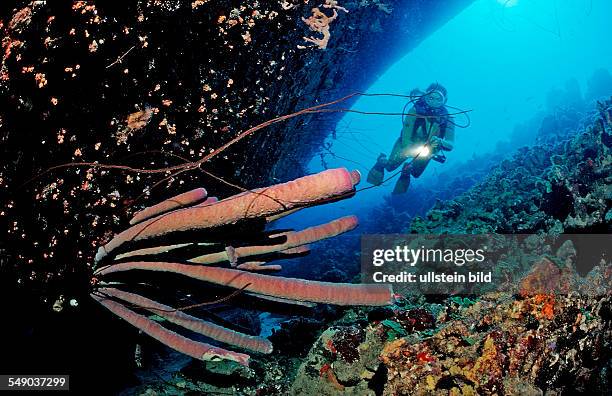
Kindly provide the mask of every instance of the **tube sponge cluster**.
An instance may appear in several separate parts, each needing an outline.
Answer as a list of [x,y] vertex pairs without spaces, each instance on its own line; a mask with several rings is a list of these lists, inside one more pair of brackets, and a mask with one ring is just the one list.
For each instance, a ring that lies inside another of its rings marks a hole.
[[[187,338],[132,310],[154,313],[169,322],[223,343],[252,352],[261,353],[272,353],[272,344],[265,338],[244,334],[201,319],[143,296],[113,287],[108,279],[127,271],[150,271],[176,274],[210,284],[229,288],[263,300],[308,306],[314,303],[377,306],[391,304],[393,292],[389,286],[333,283],[283,277],[260,273],[281,270],[281,265],[268,265],[269,261],[289,258],[308,253],[310,244],[354,229],[358,224],[356,216],[348,216],[300,231],[270,231],[265,228],[270,222],[304,208],[351,197],[355,194],[355,186],[360,180],[359,173],[341,168],[329,170],[281,184],[249,191],[220,200],[209,196],[204,188],[200,188],[183,193],[140,211],[130,221],[131,227],[120,233],[99,249],[96,260],[99,267],[94,273],[92,297],[106,308],[147,334],[173,349],[202,360],[221,358],[248,365],[249,356],[243,353],[232,351]],[[193,247],[204,249],[203,254],[171,261],[159,259],[160,255],[187,251]],[[178,235],[202,235],[202,241],[164,244],[164,239]],[[243,226],[248,221],[254,221],[255,226]],[[133,248],[144,243],[152,246]],[[231,238],[224,240],[230,229]]]

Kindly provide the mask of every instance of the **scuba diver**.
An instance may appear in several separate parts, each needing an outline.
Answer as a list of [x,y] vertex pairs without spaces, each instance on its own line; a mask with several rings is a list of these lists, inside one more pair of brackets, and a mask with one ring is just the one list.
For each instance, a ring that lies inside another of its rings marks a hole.
[[[384,152],[380,154],[375,165],[368,174],[367,180],[370,184],[379,185],[384,181],[384,172],[394,170],[404,163],[400,177],[396,183],[393,194],[406,193],[410,184],[411,176],[417,178],[423,173],[428,164],[432,160],[444,163],[446,159],[443,152],[452,150],[454,138],[454,124],[445,105],[447,100],[447,90],[441,85],[433,82],[424,93],[417,89],[413,90],[410,95],[413,106],[408,113],[403,112],[402,127],[401,133],[394,145],[388,159]],[[412,161],[405,163],[411,157]]]

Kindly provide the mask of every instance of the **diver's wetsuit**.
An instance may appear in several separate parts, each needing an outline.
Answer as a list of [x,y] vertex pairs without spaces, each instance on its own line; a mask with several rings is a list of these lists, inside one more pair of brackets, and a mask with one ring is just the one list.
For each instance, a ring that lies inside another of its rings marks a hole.
[[387,159],[380,159],[368,175],[368,182],[377,185],[382,183],[384,176],[384,170],[391,171],[395,170],[409,158],[415,158],[410,164],[409,174],[416,178],[422,174],[432,157],[431,155],[418,155],[423,146],[429,143],[433,136],[443,140],[440,150],[448,150],[453,147],[445,147],[444,142],[449,143],[454,142],[454,125],[449,119],[448,110],[443,106],[439,108],[433,108],[427,105],[424,100],[418,99],[405,117],[400,137],[396,141],[390,154]]

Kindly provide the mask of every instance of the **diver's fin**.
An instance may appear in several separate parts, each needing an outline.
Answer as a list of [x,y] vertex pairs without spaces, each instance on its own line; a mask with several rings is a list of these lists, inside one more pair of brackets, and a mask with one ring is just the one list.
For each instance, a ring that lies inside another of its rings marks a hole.
[[372,168],[368,174],[367,178],[367,182],[374,185],[378,185],[382,184],[384,176],[384,169],[380,170],[375,167],[373,168]]
[[399,178],[396,183],[394,189],[392,193],[395,194],[401,194],[406,193],[410,185],[411,177],[409,169],[405,167],[402,171]]
[[378,185],[382,184],[384,177],[385,166],[387,162],[387,158],[385,154],[380,154],[375,165],[373,167],[368,174],[367,178],[367,182],[374,185]]

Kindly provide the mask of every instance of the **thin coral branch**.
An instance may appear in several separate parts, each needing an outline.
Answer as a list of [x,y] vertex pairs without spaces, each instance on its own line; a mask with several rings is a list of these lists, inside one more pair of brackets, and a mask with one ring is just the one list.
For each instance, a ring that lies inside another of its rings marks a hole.
[[309,308],[313,308],[317,305],[314,303],[283,298],[269,296],[253,293],[246,292],[245,294],[255,298],[273,302],[278,303],[292,305],[296,305]]
[[[372,112],[366,112],[349,109],[328,109],[326,108],[348,100],[357,96],[366,96],[370,97],[381,96],[400,97],[412,99],[414,98],[408,95],[377,93],[368,93],[354,92],[338,99],[325,103],[317,105],[289,114],[277,117],[264,122],[242,132],[234,138],[212,152],[196,161],[191,161],[168,167],[149,169],[131,167],[126,165],[104,164],[97,162],[74,162],[57,165],[48,168],[23,183],[21,187],[25,186],[40,177],[55,170],[72,167],[85,167],[97,169],[104,169],[146,174],[155,174],[164,173],[168,174],[167,178],[163,179],[160,183],[183,172],[200,168],[200,166],[243,139],[262,129],[274,124],[286,121],[286,120],[306,114],[311,114],[331,112],[352,112],[361,114],[382,115],[391,115],[418,116],[415,114]],[[472,111],[472,109],[449,114],[450,116],[468,113]],[[430,116],[417,115],[422,118]]]
[[123,59],[136,47],[134,44],[133,46],[128,49],[128,50],[118,57],[117,56],[116,60],[106,66],[106,69],[113,67],[114,65],[122,63]]

